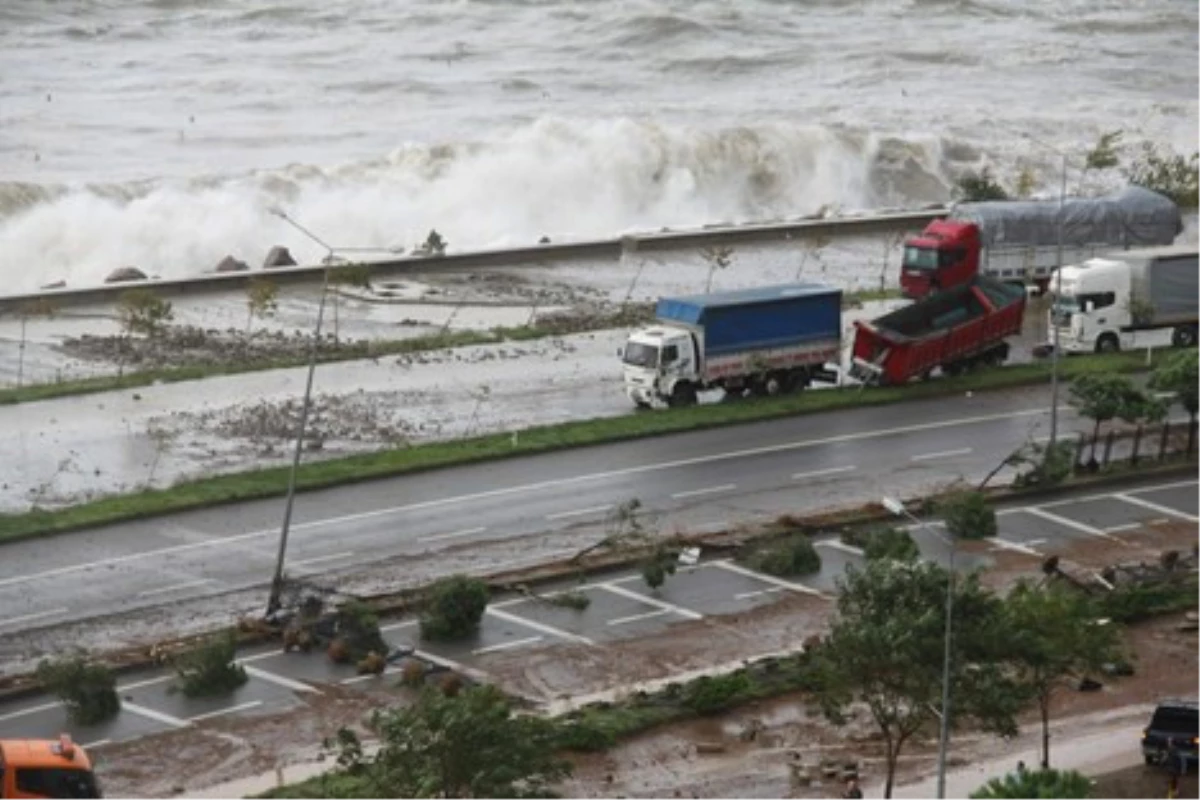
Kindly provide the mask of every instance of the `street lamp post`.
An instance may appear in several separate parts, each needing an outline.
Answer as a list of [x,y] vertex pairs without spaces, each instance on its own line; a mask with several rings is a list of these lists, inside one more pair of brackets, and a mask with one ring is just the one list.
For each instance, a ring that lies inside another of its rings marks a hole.
[[268,617],[280,609],[283,584],[283,571],[294,504],[297,476],[307,424],[324,313],[329,283],[329,269],[334,258],[332,248],[279,209],[271,209],[272,213],[316,242],[327,250],[326,263],[314,332],[310,353],[305,390],[292,462],[289,475],[284,514],[279,541],[278,552],[267,605],[266,613]]
[[943,537],[924,521],[912,514],[899,500],[889,497],[882,497],[882,504],[893,515],[910,519],[919,527],[924,527],[949,544],[949,572],[945,606],[944,648],[942,686],[942,702],[941,706],[937,768],[937,798],[945,798],[946,766],[949,740],[951,665],[953,597],[955,585],[955,541],[953,536]]
[[1066,153],[1044,142],[1028,133],[1021,133],[1023,138],[1060,156],[1062,162],[1057,227],[1056,277],[1054,295],[1050,316],[1052,330],[1051,377],[1051,399],[1049,447],[1052,452],[1057,442],[1058,424],[1059,376],[1060,336],[1054,305],[1061,296],[1064,241],[1065,211],[1065,200],[1067,185],[1068,157]]

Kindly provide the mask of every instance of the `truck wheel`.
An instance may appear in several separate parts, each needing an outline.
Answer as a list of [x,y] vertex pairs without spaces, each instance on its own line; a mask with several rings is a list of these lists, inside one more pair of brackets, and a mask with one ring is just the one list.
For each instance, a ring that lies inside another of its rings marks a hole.
[[689,383],[684,382],[675,385],[671,396],[668,402],[671,407],[684,407],[696,405],[697,400],[696,389]]
[[635,407],[639,410],[645,410],[651,408],[651,404],[647,402],[639,400],[634,400]]
[[1180,326],[1175,328],[1172,334],[1172,344],[1176,347],[1191,347],[1196,345],[1197,341],[1197,329],[1193,326]]
[[1114,353],[1120,351],[1120,344],[1119,340],[1114,334],[1106,333],[1099,338],[1095,346],[1096,353]]
[[961,374],[964,370],[964,365],[959,362],[955,362],[944,365],[942,368],[943,373],[948,377],[955,377]]

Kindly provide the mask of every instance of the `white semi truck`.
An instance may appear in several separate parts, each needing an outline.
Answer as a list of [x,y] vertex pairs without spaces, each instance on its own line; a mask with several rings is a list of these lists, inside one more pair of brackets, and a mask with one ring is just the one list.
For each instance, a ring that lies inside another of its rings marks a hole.
[[1059,348],[1068,353],[1112,352],[1139,346],[1136,336],[1139,332],[1170,329],[1172,344],[1179,347],[1194,346],[1197,342],[1198,296],[1200,271],[1196,245],[1123,251],[1062,268],[1052,275],[1049,288],[1055,296],[1049,315],[1051,338],[1057,326]]

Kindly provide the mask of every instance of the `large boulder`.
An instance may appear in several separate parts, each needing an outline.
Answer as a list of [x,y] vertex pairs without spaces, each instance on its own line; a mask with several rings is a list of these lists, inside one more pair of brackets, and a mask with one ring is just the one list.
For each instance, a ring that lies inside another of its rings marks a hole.
[[267,269],[298,265],[287,248],[282,246],[273,246],[265,258],[262,268]]
[[116,283],[143,280],[147,280],[147,275],[135,266],[126,266],[112,271],[105,280],[105,283]]
[[214,270],[217,273],[223,273],[247,271],[249,267],[247,263],[235,258],[231,255],[227,255],[217,264]]

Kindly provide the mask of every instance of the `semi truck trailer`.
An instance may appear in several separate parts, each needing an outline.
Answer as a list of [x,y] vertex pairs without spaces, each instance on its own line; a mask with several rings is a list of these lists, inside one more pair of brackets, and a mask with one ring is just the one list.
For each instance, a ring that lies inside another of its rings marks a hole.
[[1056,296],[1048,313],[1051,337],[1056,327],[1059,347],[1069,353],[1110,352],[1137,346],[1136,333],[1170,328],[1172,344],[1181,348],[1197,344],[1198,298],[1200,291],[1200,265],[1197,246],[1185,246],[1124,251],[1085,261],[1081,264],[1062,267],[1049,286]]
[[711,294],[659,299],[654,324],[632,333],[621,351],[626,392],[637,407],[666,406],[677,407],[695,404],[700,391],[719,388],[730,394],[775,394],[804,388],[815,375],[827,373],[826,365],[840,360],[842,290],[815,284],[790,284]]
[[968,282],[977,274],[1021,285],[1033,284],[1044,292],[1054,269],[1115,249],[1170,245],[1184,228],[1180,210],[1172,200],[1147,189],[1131,186],[1116,194],[1099,198],[1068,198],[1060,205],[1059,201],[995,201],[958,204],[947,218],[932,221],[921,234],[905,241],[901,266],[900,286],[905,296],[916,299]]

